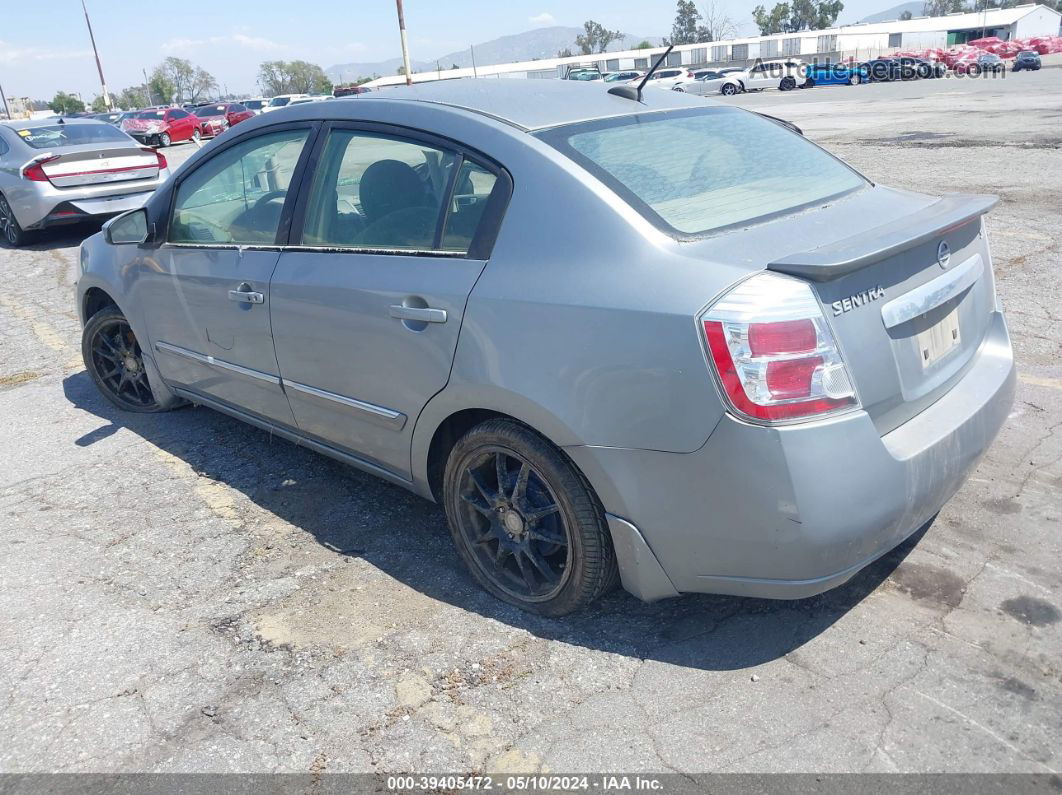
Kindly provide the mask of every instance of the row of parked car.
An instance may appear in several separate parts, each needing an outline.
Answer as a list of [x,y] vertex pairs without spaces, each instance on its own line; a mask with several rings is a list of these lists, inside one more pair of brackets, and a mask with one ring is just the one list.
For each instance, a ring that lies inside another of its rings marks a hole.
[[138,141],[151,146],[167,146],[177,143],[212,138],[240,122],[257,115],[284,107],[335,98],[330,95],[283,94],[268,98],[259,97],[235,102],[187,104],[180,106],[157,106],[136,110],[89,114],[83,117],[106,122],[118,127]]
[[[806,64],[798,60],[767,61],[744,67],[709,68],[667,67],[659,69],[650,76],[646,85],[699,95],[732,95],[748,91],[775,88],[783,91],[820,85],[856,85],[867,82],[880,82],[945,77],[949,68],[943,61],[909,56],[893,56],[873,59],[860,63],[822,63]],[[995,53],[983,52],[974,59],[957,62],[952,69],[957,74],[1003,73],[1006,68],[1004,61]],[[569,72],[567,79],[580,81],[601,80],[606,83],[625,82],[639,82],[645,77],[645,71],[631,70],[602,73],[594,69],[580,69]],[[1024,50],[1016,54],[1012,71],[1040,69],[1040,55],[1034,50]]]

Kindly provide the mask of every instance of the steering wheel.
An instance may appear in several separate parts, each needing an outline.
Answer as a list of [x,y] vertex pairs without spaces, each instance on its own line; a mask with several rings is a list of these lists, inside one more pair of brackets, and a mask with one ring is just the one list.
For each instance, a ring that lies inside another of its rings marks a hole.
[[287,191],[279,189],[270,191],[257,199],[251,210],[255,211],[266,204],[278,198],[286,197]]

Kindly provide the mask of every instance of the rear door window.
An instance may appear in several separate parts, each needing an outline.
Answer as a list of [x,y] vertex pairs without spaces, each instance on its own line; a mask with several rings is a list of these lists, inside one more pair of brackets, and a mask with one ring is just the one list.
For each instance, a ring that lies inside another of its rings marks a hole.
[[468,252],[497,179],[493,173],[456,152],[417,141],[371,132],[351,130],[333,130],[323,148],[308,200],[301,240],[302,245],[374,250],[398,250]]

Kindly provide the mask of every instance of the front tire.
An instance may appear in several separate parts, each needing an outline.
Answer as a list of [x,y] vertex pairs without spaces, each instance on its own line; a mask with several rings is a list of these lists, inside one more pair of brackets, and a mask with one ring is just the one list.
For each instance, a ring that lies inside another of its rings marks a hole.
[[849,85],[858,85],[862,83],[862,78],[860,74],[852,74],[849,79]]
[[109,306],[96,313],[86,322],[82,336],[82,352],[85,365],[93,381],[104,397],[120,409],[141,413],[155,413],[169,408],[160,404],[153,393],[148,378],[146,364],[139,344],[126,318],[116,306]]
[[494,419],[474,427],[456,443],[447,460],[443,488],[443,500],[451,532],[459,554],[477,582],[491,594],[522,609],[545,616],[561,616],[583,608],[613,587],[619,574],[603,509],[585,478],[557,448],[529,428],[511,419]]
[[192,134],[191,138],[192,142],[198,145],[201,139],[201,133],[199,129],[195,129]]
[[787,91],[792,90],[796,87],[796,83],[794,78],[787,76],[780,81],[779,88],[782,91]]
[[169,133],[162,133],[159,137],[159,147],[169,147],[171,144],[171,139]]
[[736,84],[726,83],[720,89],[722,94],[726,96],[732,96],[740,93],[739,88]]
[[0,194],[0,233],[7,244],[13,248],[17,248],[25,245],[28,239],[27,233],[22,229],[17,220],[12,209],[4,196]]

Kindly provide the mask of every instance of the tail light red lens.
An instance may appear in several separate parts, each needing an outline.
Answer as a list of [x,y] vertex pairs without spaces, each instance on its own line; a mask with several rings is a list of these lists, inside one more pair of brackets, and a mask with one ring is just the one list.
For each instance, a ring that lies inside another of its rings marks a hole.
[[728,402],[737,414],[757,421],[776,422],[819,417],[859,406],[846,367],[816,298],[808,285],[797,280],[770,273],[761,273],[739,284],[717,301],[701,318],[710,359]]
[[60,156],[56,155],[38,159],[23,167],[21,171],[23,178],[33,181],[40,182],[47,182],[49,179],[43,168],[44,165],[57,159]]
[[161,171],[168,168],[168,161],[161,151],[147,147],[141,147],[142,151],[150,153],[156,156],[157,160],[157,168]]

